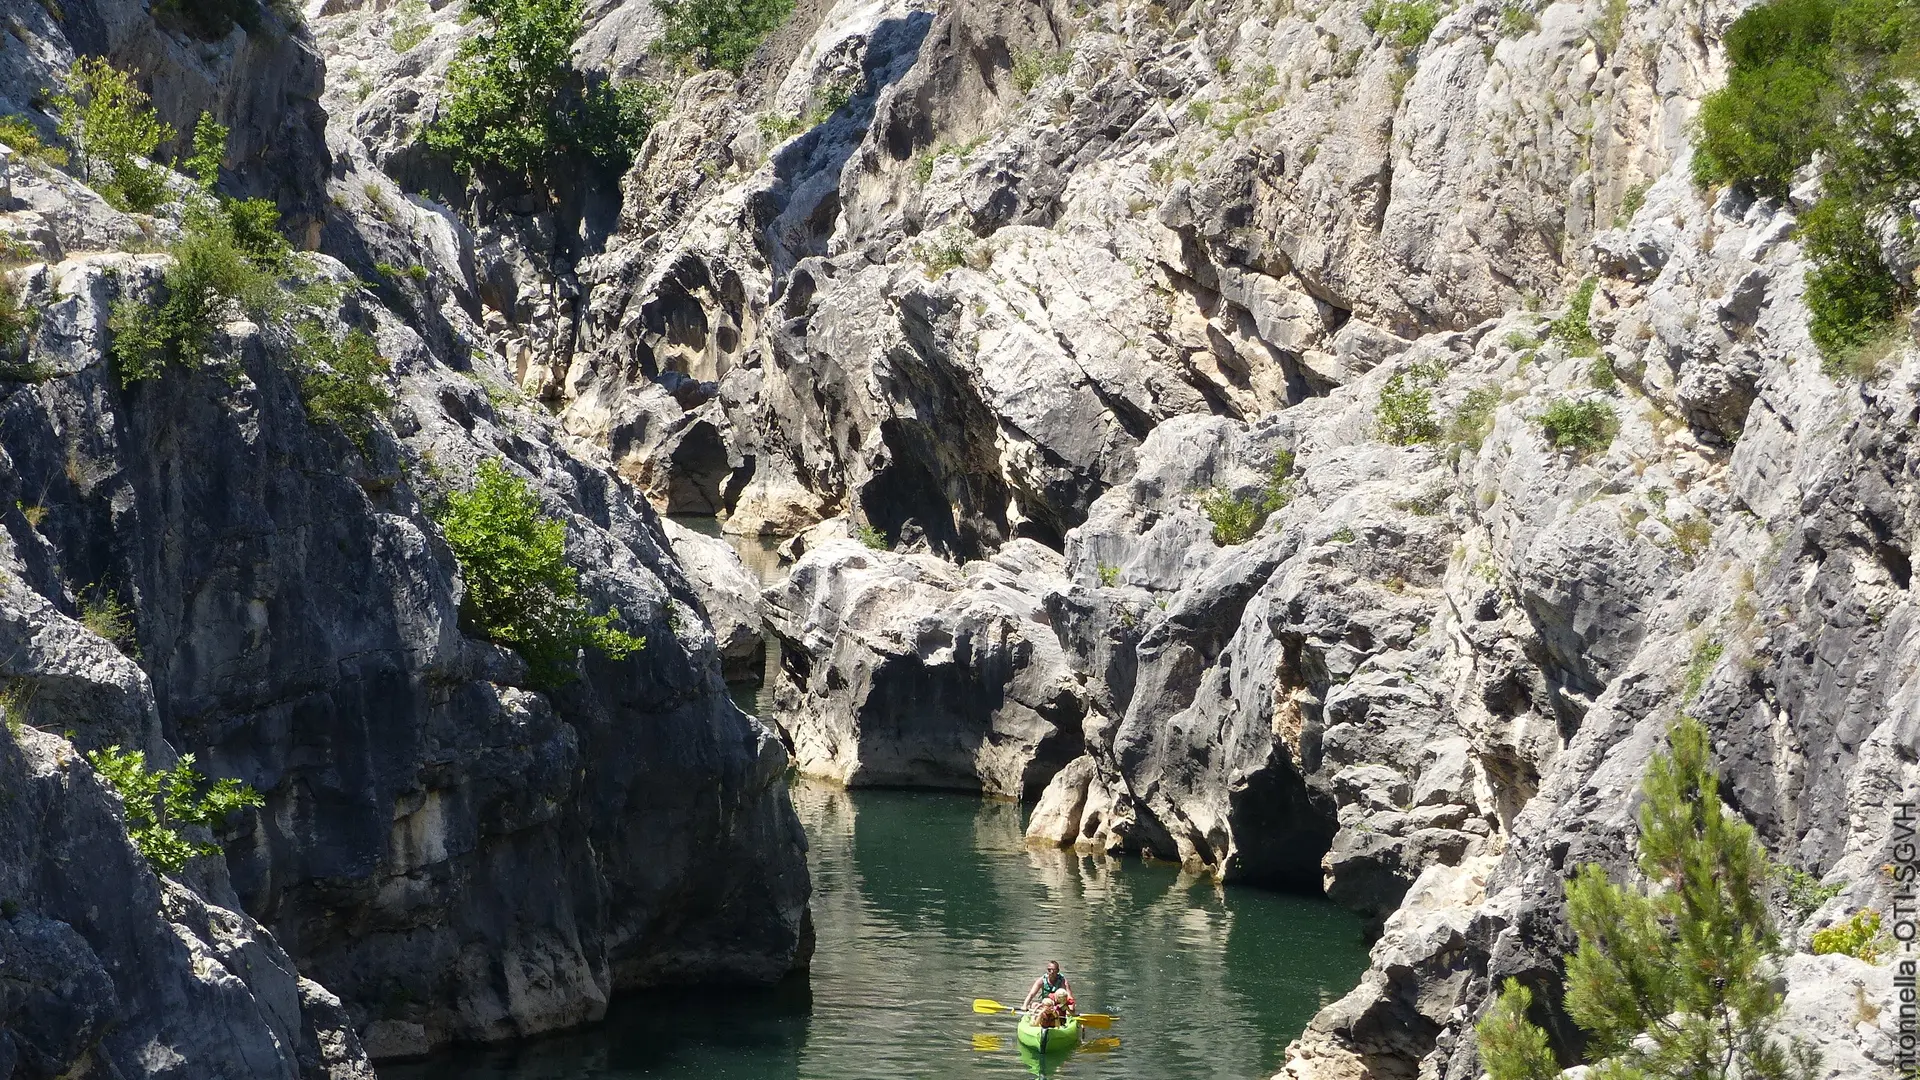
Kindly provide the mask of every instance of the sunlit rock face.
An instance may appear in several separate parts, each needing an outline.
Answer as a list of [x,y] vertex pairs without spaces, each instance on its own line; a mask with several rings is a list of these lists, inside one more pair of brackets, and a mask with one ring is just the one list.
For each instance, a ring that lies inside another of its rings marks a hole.
[[[304,1020],[351,1070],[350,1026],[376,1057],[591,1020],[610,991],[708,970],[767,980],[805,958],[805,880],[784,766],[844,782],[965,788],[1034,802],[1028,842],[1157,855],[1233,881],[1324,891],[1381,928],[1369,974],[1313,1023],[1289,1057],[1293,1077],[1477,1077],[1468,1027],[1509,975],[1557,1000],[1562,879],[1583,862],[1628,868],[1637,780],[1680,712],[1709,725],[1727,797],[1781,860],[1847,888],[1787,932],[1790,939],[1885,898],[1885,806],[1915,794],[1914,356],[1896,352],[1864,386],[1823,374],[1808,336],[1794,205],[1691,184],[1688,135],[1701,98],[1721,82],[1731,3],[1457,5],[1411,44],[1369,30],[1360,0],[1071,5],[1029,0],[809,0],[744,71],[676,78],[659,123],[618,185],[564,175],[540,190],[467,190],[421,142],[463,39],[461,12],[328,2],[298,31],[187,48],[127,10],[75,6],[64,29],[27,11],[33,60],[0,63],[0,93],[21,106],[76,49],[151,60],[161,112],[179,126],[208,101],[234,130],[228,182],[275,198],[332,275],[418,267],[328,314],[375,332],[399,379],[392,430],[364,455],[305,423],[259,327],[227,327],[240,376],[121,391],[106,371],[106,312],[160,274],[145,228],[61,174],[12,163],[3,224],[42,264],[15,274],[45,315],[30,354],[55,377],[4,384],[5,497],[46,513],[9,522],[0,565],[65,617],[101,582],[135,601],[145,691],[26,666],[43,703],[91,702],[76,747],[147,739],[259,786],[268,804],[224,835],[234,890],[202,899],[267,927],[296,969],[339,994],[348,1020]],[[508,655],[460,632],[458,576],[428,508],[487,458],[504,458],[566,522],[587,591],[650,646],[548,694]],[[578,62],[626,78],[663,76],[652,5],[632,0],[591,10]],[[757,602],[723,553],[661,525],[659,513],[721,514],[730,532],[790,538],[795,564]],[[1797,957],[1785,972],[1796,1025],[1837,1047],[1848,993],[1887,994],[1871,975]],[[722,665],[750,665],[762,618],[784,652],[762,727],[725,701]],[[1557,444],[1541,418],[1558,404],[1611,415],[1591,445]],[[1579,295],[1594,340],[1553,329]],[[1862,1061],[1886,1066],[1885,1042],[1862,1034]]]

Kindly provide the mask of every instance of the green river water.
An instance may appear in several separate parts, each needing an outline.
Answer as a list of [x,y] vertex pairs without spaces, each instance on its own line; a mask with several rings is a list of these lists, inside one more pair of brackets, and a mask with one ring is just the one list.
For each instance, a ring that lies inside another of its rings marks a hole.
[[[1169,866],[1027,848],[1021,807],[956,794],[842,790],[801,781],[793,797],[809,837],[817,947],[810,974],[768,991],[710,990],[619,998],[602,1026],[500,1049],[459,1051],[421,1064],[381,1068],[381,1080],[594,1080],[636,1077],[711,1080],[1021,1077],[1025,1075],[1146,1080],[1268,1077],[1315,1010],[1351,988],[1366,965],[1361,922],[1324,901],[1218,886]],[[1120,1018],[1102,1041],[1045,1062],[1019,1050],[1011,1017],[975,1015],[969,1004],[977,996],[1017,1003],[1048,957],[1061,960],[1083,1010]]]

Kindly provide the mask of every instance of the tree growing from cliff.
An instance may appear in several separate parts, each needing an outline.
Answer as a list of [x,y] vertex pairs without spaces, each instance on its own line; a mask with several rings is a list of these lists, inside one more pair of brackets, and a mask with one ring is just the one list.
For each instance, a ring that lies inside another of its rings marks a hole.
[[645,639],[617,630],[618,609],[594,616],[579,592],[577,571],[565,559],[565,522],[543,515],[539,498],[523,480],[492,460],[482,463],[472,489],[452,494],[435,514],[444,536],[459,561],[465,586],[460,615],[468,631],[516,651],[527,662],[536,685],[552,688],[574,679],[579,650],[591,646],[618,660],[645,646]]
[[157,873],[176,873],[195,857],[221,853],[217,843],[195,843],[182,836],[180,829],[194,826],[217,827],[239,809],[263,805],[259,792],[235,779],[225,777],[208,784],[194,768],[194,755],[182,755],[172,769],[148,769],[143,751],[123,751],[115,745],[85,755],[95,770],[122,799],[129,836]]
[[1807,277],[1808,328],[1830,374],[1870,374],[1899,312],[1913,301],[1913,284],[1894,272],[1884,256],[1885,245],[1920,189],[1920,109],[1910,89],[1920,65],[1920,8],[1907,0],[1773,0],[1747,10],[1726,32],[1729,81],[1701,104],[1692,170],[1698,184],[1741,183],[1764,196],[1784,197],[1804,167],[1817,165],[1821,191],[1819,201],[1800,218],[1800,239],[1814,265]]
[[484,30],[463,44],[447,71],[445,96],[439,115],[424,133],[428,145],[448,156],[458,170],[473,176],[491,168],[530,179],[570,153],[623,170],[651,128],[661,95],[656,88],[635,82],[614,86],[590,78],[573,66],[571,46],[582,30],[583,0],[470,0],[469,10],[485,20]]
[[[1771,980],[1783,952],[1766,903],[1771,865],[1751,826],[1729,813],[1720,800],[1703,725],[1685,717],[1669,731],[1670,752],[1653,758],[1643,783],[1638,866],[1645,886],[1617,885],[1598,866],[1587,864],[1566,886],[1569,919],[1580,944],[1567,965],[1566,1010],[1589,1036],[1588,1053],[1604,1080],[1796,1080],[1814,1075],[1818,1061],[1799,1045],[1790,1046],[1773,1032],[1783,999]],[[1559,1075],[1540,1030],[1524,1018],[1531,999],[1526,989],[1511,980],[1476,1030],[1482,1060],[1495,1080],[1551,1080]]]
[[166,170],[151,162],[160,144],[174,136],[174,130],[159,119],[146,94],[135,85],[131,76],[98,57],[81,57],[63,79],[63,91],[52,99],[59,116],[59,130],[74,147],[84,178],[116,208],[136,212],[150,212],[164,200]]
[[666,26],[658,47],[663,52],[708,68],[740,73],[766,36],[782,24],[794,8],[793,0],[654,0]]
[[195,128],[195,147],[184,163],[197,175],[199,192],[188,197],[181,236],[168,247],[173,261],[164,274],[165,297],[156,304],[127,298],[114,303],[109,325],[114,335],[110,352],[123,385],[160,377],[172,366],[200,362],[206,355],[216,329],[228,313],[236,309],[261,319],[281,306],[280,276],[286,271],[291,248],[278,231],[278,210],[262,199],[236,200],[217,195],[214,188],[228,130],[203,114]]

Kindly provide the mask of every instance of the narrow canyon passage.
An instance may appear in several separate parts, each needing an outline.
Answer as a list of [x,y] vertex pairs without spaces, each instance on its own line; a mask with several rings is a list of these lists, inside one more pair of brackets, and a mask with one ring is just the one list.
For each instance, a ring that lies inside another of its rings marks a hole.
[[1011,1077],[1038,1071],[1044,1063],[1018,1047],[1011,1018],[975,1015],[968,1004],[976,995],[1016,1003],[1047,958],[1058,958],[1087,1010],[1115,1014],[1117,1046],[1095,1043],[1062,1062],[1046,1062],[1048,1076],[1164,1080],[1271,1075],[1315,1011],[1347,991],[1367,965],[1361,920],[1328,902],[1215,884],[1162,864],[1030,848],[1023,842],[1024,812],[1015,804],[947,793],[843,790],[801,779],[792,792],[809,840],[817,944],[811,973],[769,990],[692,989],[620,999],[598,1027],[495,1050],[480,1050],[380,1069],[381,1080],[591,1080],[635,1077],[716,1080]]

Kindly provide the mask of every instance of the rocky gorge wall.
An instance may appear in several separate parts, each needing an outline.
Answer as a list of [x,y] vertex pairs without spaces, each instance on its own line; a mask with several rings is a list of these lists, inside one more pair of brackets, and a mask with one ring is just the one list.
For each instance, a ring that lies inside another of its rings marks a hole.
[[[1030,839],[1209,865],[1225,880],[1314,889],[1376,918],[1382,933],[1363,984],[1324,1011],[1289,1055],[1294,1077],[1478,1076],[1468,1028],[1505,977],[1536,987],[1564,1051],[1576,1038],[1558,1014],[1562,878],[1585,861],[1627,870],[1638,776],[1679,713],[1709,725],[1730,799],[1780,860],[1843,889],[1817,911],[1790,915],[1791,940],[1885,898],[1891,805],[1914,792],[1914,353],[1896,350],[1869,379],[1824,372],[1808,335],[1794,203],[1695,188],[1689,174],[1691,117],[1724,75],[1719,39],[1742,6],[1627,2],[1440,6],[1428,37],[1398,40],[1358,3],[1001,3],[808,6],[746,80],[688,80],[627,178],[620,230],[577,268],[578,314],[529,382],[661,507],[726,513],[729,531],[791,536],[797,563],[765,600],[785,665],[770,710],[804,770],[850,782],[969,788],[1037,800]],[[1800,953],[1786,972],[1795,1027],[1825,1047],[1831,1077],[1892,1068],[1888,970]],[[1223,492],[1275,510],[1249,538],[1217,543],[1204,503]],[[1558,403],[1612,416],[1597,444],[1558,440],[1543,417]],[[1412,438],[1385,430],[1410,390],[1425,403]]]
[[[326,0],[275,45],[293,133],[234,119],[234,181],[275,196],[337,273],[379,282],[334,318],[376,329],[401,389],[391,437],[366,456],[305,425],[258,332],[229,328],[241,379],[118,392],[100,356],[105,304],[154,266],[129,222],[60,177],[14,164],[8,232],[37,245],[42,266],[17,272],[50,310],[33,343],[58,377],[7,389],[11,494],[47,516],[8,515],[10,571],[64,615],[99,581],[134,597],[156,737],[269,796],[226,840],[233,896],[208,883],[204,902],[250,915],[351,1017],[281,1007],[259,1026],[283,1046],[347,1046],[353,1028],[377,1056],[589,1020],[612,988],[669,980],[701,963],[767,979],[805,955],[805,871],[780,776],[786,761],[841,782],[949,786],[1036,801],[1029,840],[1180,860],[1244,883],[1319,890],[1378,921],[1371,971],[1289,1050],[1293,1077],[1477,1077],[1468,1027],[1508,975],[1558,1002],[1562,877],[1584,861],[1626,869],[1638,775],[1680,711],[1708,723],[1731,801],[1783,861],[1844,888],[1791,937],[1885,900],[1889,805],[1915,791],[1915,355],[1899,351],[1868,381],[1826,375],[1807,336],[1793,204],[1697,190],[1688,179],[1690,118],[1724,74],[1719,39],[1741,5],[1652,1],[1442,6],[1430,36],[1399,41],[1356,0],[1063,3],[1029,0],[809,0],[745,70],[678,77],[649,48],[659,24],[647,0],[593,5],[576,60],[622,77],[671,79],[671,101],[618,189],[556,183],[556,196],[459,190],[419,140],[467,24],[462,7]],[[530,692],[512,657],[456,633],[454,569],[423,508],[484,458],[505,456],[563,513],[589,588],[652,644],[556,696]],[[1800,953],[1786,970],[1794,1027],[1825,1044],[1830,1077],[1891,1068],[1888,970]],[[756,603],[723,553],[676,535],[656,512],[724,513],[729,531],[791,538],[792,572]],[[725,702],[719,665],[749,666],[762,619],[782,650],[765,731]],[[1605,406],[1618,427],[1594,447],[1557,446],[1540,419],[1556,401]],[[1243,539],[1220,544],[1205,505],[1227,494],[1274,511]],[[232,39],[176,115],[252,81]],[[21,6],[45,72],[90,45]],[[87,749],[149,728],[90,729],[61,713],[28,718]],[[1385,437],[1381,404],[1426,400],[1419,439]],[[126,13],[68,24],[135,25],[122,59],[171,49]],[[63,750],[30,735],[20,775],[50,775]],[[62,682],[47,665],[19,667],[51,710]],[[1579,297],[1594,341],[1553,330]]]
[[[722,647],[661,519],[585,445],[564,435],[482,351],[469,234],[454,218],[364,174],[322,98],[332,74],[306,26],[266,12],[267,25],[208,44],[157,24],[141,7],[106,4],[22,8],[4,70],[7,113],[40,117],[40,91],[86,49],[143,72],[161,116],[184,130],[203,107],[233,128],[222,173],[235,193],[273,194],[295,239],[322,245],[301,267],[323,325],[366,331],[391,366],[393,408],[364,444],[308,419],[288,365],[286,331],[239,320],[217,330],[210,362],[124,385],[107,354],[114,301],[157,298],[173,218],[121,213],[68,173],[13,154],[0,195],[10,280],[32,320],[24,348],[0,377],[0,571],[7,738],[0,741],[0,808],[9,838],[0,873],[0,1076],[371,1076],[369,1059],[410,1056],[453,1041],[509,1038],[593,1021],[616,990],[692,981],[770,983],[808,961],[804,840],[785,789],[787,755],[768,729],[733,706],[722,680]],[[465,583],[430,511],[488,461],[503,463],[562,521],[584,594],[648,644],[623,661],[590,655],[577,682],[544,689],[514,653],[463,634],[457,606]],[[117,803],[80,754],[112,745],[143,749],[156,767],[191,752],[208,775],[239,778],[265,797],[215,836],[225,855],[156,876],[128,840]],[[369,256],[390,235],[449,245],[438,276],[382,281]],[[125,605],[124,635],[86,614],[108,597]],[[398,225],[350,204],[383,191]]]

